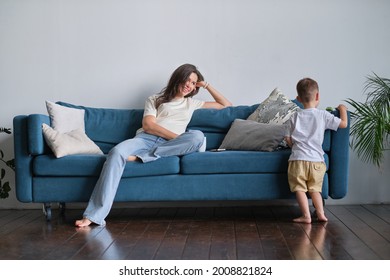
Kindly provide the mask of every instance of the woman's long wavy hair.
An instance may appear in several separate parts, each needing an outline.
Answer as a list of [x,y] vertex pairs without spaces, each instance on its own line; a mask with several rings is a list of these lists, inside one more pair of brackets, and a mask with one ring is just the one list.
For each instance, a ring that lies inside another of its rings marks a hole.
[[[180,91],[182,87],[188,79],[191,74],[194,73],[198,76],[197,82],[205,80],[203,76],[194,65],[190,64],[184,64],[177,68],[172,74],[167,85],[160,93],[161,94],[156,100],[156,109],[162,104],[170,101],[175,98],[175,97]],[[199,92],[199,88],[197,87],[190,93],[184,97],[192,97]]]

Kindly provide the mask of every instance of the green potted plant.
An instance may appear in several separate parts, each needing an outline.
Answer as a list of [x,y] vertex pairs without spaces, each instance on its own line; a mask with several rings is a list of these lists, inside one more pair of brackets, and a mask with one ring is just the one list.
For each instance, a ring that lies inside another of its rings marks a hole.
[[374,73],[372,75],[368,76],[364,87],[364,92],[367,96],[365,102],[358,102],[348,98],[346,101],[355,111],[351,111],[351,119],[352,119],[350,132],[351,138],[351,147],[357,154],[357,156],[365,162],[372,163],[380,168],[383,161],[385,151],[389,151],[390,119],[390,79],[380,77]]
[[[11,189],[8,181],[4,182],[4,179],[6,174],[6,170],[2,167],[0,170],[0,198],[3,199],[7,198]],[[13,170],[15,170],[14,159],[13,159],[6,161],[4,158],[4,154],[2,150],[0,148],[0,162],[4,163],[6,166]],[[4,133],[11,134],[11,129],[4,128],[0,128],[0,133]]]

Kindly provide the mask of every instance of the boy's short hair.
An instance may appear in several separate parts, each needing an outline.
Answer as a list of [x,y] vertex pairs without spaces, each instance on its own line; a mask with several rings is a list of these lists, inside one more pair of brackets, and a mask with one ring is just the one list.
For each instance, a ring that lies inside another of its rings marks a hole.
[[314,99],[316,92],[317,94],[319,90],[318,83],[314,80],[310,78],[302,78],[297,84],[296,88],[298,95],[302,100],[304,102],[309,102]]

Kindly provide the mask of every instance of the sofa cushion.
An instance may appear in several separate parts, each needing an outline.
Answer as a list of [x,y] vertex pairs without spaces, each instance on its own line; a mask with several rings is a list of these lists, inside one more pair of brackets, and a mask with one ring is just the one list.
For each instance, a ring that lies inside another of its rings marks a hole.
[[225,133],[209,133],[205,132],[204,135],[205,135],[207,144],[206,145],[206,150],[209,150],[219,148],[225,136]]
[[[63,102],[56,102],[60,105],[72,108],[83,109],[85,112],[85,130],[87,135],[105,152],[108,152],[104,148],[105,143],[116,144],[135,136],[136,132],[142,125],[143,109],[117,109],[95,108],[80,106],[75,105]],[[100,143],[103,143],[101,146]]]
[[[103,165],[106,159],[106,155],[72,155],[56,159],[53,155],[41,155],[36,157],[33,162],[33,172],[35,176],[70,176],[74,177],[83,176],[92,176],[97,177],[99,176]],[[131,162],[127,163],[122,177],[132,177],[153,176],[175,174],[179,173],[179,157],[166,157],[149,163]]]
[[[181,160],[181,174],[206,174],[251,173],[287,173],[288,161],[291,151],[287,149],[273,152],[243,151],[231,151],[213,152],[209,151],[202,153],[195,153],[183,156]],[[328,167],[328,157],[325,153],[325,161]]]
[[258,106],[258,104],[251,106],[233,106],[222,109],[199,109],[194,111],[192,118],[188,126],[189,129],[196,130],[200,130],[206,133],[222,133],[226,134],[230,127],[232,123],[235,119],[246,119]]
[[287,164],[290,153],[290,150],[286,150],[271,153],[267,152],[247,151],[231,151],[213,152],[209,151],[204,153],[195,153],[188,155],[182,157],[181,164],[181,169],[183,174],[215,174],[219,173],[223,174],[232,173],[262,173],[266,172],[275,173],[280,173],[287,172]]

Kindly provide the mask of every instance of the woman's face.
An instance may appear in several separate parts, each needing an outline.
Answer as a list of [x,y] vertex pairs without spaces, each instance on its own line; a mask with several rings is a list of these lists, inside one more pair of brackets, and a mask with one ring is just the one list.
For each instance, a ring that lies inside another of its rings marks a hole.
[[191,73],[191,74],[187,80],[182,86],[181,88],[180,95],[183,97],[191,93],[195,90],[196,86],[196,85],[198,78],[197,74],[193,73]]

